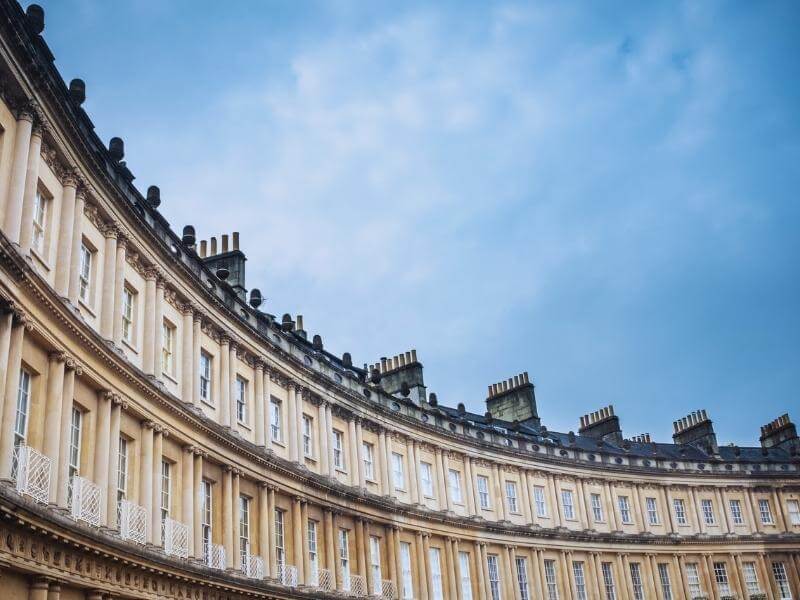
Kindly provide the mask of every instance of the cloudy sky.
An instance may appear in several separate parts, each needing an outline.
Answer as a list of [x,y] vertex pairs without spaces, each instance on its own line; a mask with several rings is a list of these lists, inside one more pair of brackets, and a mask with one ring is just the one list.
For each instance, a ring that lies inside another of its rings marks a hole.
[[248,283],[263,290],[268,312],[303,314],[310,333],[320,333],[331,352],[350,351],[358,364],[415,348],[424,364],[427,384],[446,403],[482,411],[488,384],[527,370],[535,381],[540,414],[550,429],[576,430],[579,415],[613,402],[627,435],[645,432],[668,442],[673,420],[696,408],[708,408],[721,442],[757,443],[758,426],[789,410],[800,420],[800,204],[796,195],[800,178],[800,5],[794,2],[469,3],[465,2],[119,2],[45,0],[46,35],[65,81],[78,76],[87,82],[87,108],[102,138],[124,137],[128,163],[141,190],[154,183],[162,187],[162,211],[176,230],[192,222],[201,238],[238,229],[248,258]]

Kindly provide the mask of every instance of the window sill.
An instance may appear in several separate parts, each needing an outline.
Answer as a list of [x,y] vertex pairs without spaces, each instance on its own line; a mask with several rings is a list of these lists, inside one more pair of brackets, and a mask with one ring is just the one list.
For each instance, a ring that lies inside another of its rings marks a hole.
[[162,370],[162,377],[164,378],[170,382],[176,385],[178,385],[178,381],[174,378],[174,376],[169,373]]
[[336,473],[344,475],[348,475],[348,471],[345,469],[341,467],[335,467],[335,469]]
[[203,404],[211,408],[216,410],[216,408],[215,404],[211,401],[210,400],[201,398],[200,400],[201,404]]
[[309,455],[304,455],[303,457],[305,461],[306,460],[316,464],[317,463],[317,459],[313,456]]
[[248,431],[251,431],[251,427],[248,423],[241,421],[237,420],[237,425],[242,428]]
[[37,250],[31,246],[31,256],[35,258],[37,263],[46,271],[49,272],[53,269],[48,263],[48,261],[43,257],[43,253],[41,253]]
[[79,306],[84,308],[93,318],[96,318],[97,316],[95,312],[91,306],[85,301],[81,298],[78,299]]
[[134,353],[138,355],[139,351],[132,342],[124,338],[122,340],[122,344],[125,346]]

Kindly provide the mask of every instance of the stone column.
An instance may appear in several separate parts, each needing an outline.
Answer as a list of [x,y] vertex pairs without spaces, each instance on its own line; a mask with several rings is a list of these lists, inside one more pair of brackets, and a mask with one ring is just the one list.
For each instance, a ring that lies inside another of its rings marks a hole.
[[269,565],[271,569],[270,572],[274,578],[278,576],[278,570],[277,555],[275,543],[275,486],[268,486],[267,504],[268,520],[268,531]]
[[642,557],[643,582],[646,592],[646,596],[654,598],[658,598],[660,593],[659,585],[656,584],[659,580],[657,566],[655,566],[655,557],[652,553]]
[[702,514],[700,506],[695,492],[695,488],[690,486],[688,489],[690,494],[690,501],[693,506],[693,512],[696,518],[697,526],[700,533],[706,533],[706,527],[704,518]]
[[359,451],[357,446],[357,442],[355,418],[351,418],[348,423],[349,428],[348,435],[348,444],[350,451],[350,477],[351,485],[358,486],[360,482],[359,469]]
[[113,341],[117,346],[121,346],[123,335],[123,293],[125,288],[126,258],[127,241],[124,236],[118,235],[117,241],[115,263],[114,303],[113,316]]
[[456,592],[456,600],[463,600],[462,580],[463,576],[461,571],[460,550],[458,538],[452,540],[453,569],[456,586],[455,590]]
[[264,364],[259,359],[255,363],[254,392],[254,422],[255,444],[262,447],[265,446],[265,411],[264,386]]
[[371,548],[370,544],[371,534],[370,521],[364,519],[363,524],[363,532],[362,536],[363,544],[362,548],[363,554],[363,560],[365,580],[367,586],[368,594],[372,594],[374,589],[374,584],[373,575],[371,567]]
[[[505,546],[507,561],[509,566],[507,572],[507,576],[502,578],[509,582],[510,596],[517,600],[521,600],[521,596],[518,583],[518,578],[516,566],[516,551],[513,545]],[[566,588],[564,588],[565,594],[566,592]]]
[[310,584],[311,574],[311,567],[308,549],[308,503],[304,500],[301,504],[301,508],[300,529],[302,545],[301,544],[303,581]]
[[360,418],[355,421],[356,433],[356,443],[355,454],[357,458],[358,478],[358,484],[362,489],[366,488],[366,475],[363,460],[363,437],[362,422]]
[[60,600],[61,588],[61,584],[57,581],[51,581],[49,585],[48,595],[47,596],[47,600]]
[[103,600],[105,596],[105,592],[101,590],[92,590],[86,592],[86,600]]
[[291,519],[292,521],[292,532],[293,560],[294,564],[297,568],[298,574],[298,583],[301,584],[305,583],[303,564],[303,553],[304,555],[302,528],[302,498],[298,496],[293,498]]
[[323,521],[325,545],[325,564],[327,568],[333,576],[335,572],[336,554],[336,540],[334,532],[333,515],[331,508],[325,508],[323,511]]
[[152,499],[151,524],[150,528],[151,532],[152,543],[157,546],[160,546],[162,542],[161,519],[161,500],[163,484],[162,475],[163,443],[163,439],[168,433],[160,426],[156,426],[154,430],[152,470],[153,474]]
[[[94,478],[101,491],[107,493],[109,482],[109,465],[111,461],[110,452],[110,445],[112,402],[112,393],[108,391],[101,391],[98,395],[96,422],[96,437],[94,457]],[[109,519],[109,512],[108,503],[101,503],[100,519],[101,525],[108,525]]]
[[200,408],[200,375],[199,368],[201,356],[201,335],[202,317],[200,311],[195,309],[192,318],[192,363],[191,367],[192,387],[192,402],[196,408]]
[[452,538],[446,538],[444,546],[444,556],[446,563],[445,570],[447,586],[449,589],[449,595],[446,597],[456,598],[460,595],[456,583],[457,557],[454,557],[453,552],[453,542]]
[[287,445],[288,459],[293,462],[298,462],[297,447],[298,432],[296,429],[296,413],[295,390],[293,382],[289,381],[286,385],[287,395],[287,399],[285,403],[285,419],[286,427],[284,433],[284,441]]
[[115,304],[114,296],[116,279],[117,230],[115,226],[109,225],[104,228],[103,233],[105,240],[103,255],[103,271],[101,291],[100,316],[100,333],[106,339],[113,339],[114,312]]
[[720,524],[723,529],[723,533],[729,533],[733,531],[730,520],[730,517],[728,507],[725,502],[721,490],[717,487],[715,490],[715,498],[720,511],[723,515],[720,519]]
[[344,575],[343,575],[341,562],[339,558],[338,541],[339,530],[338,517],[338,513],[334,512],[332,516],[333,523],[335,552],[335,560],[333,570],[336,590],[343,591],[344,583]]
[[236,387],[236,377],[238,361],[237,356],[237,344],[231,341],[229,348],[230,357],[229,360],[229,379],[228,384],[230,408],[229,407],[231,428],[238,432],[238,424],[237,407],[235,387]]
[[422,531],[417,531],[415,534],[418,575],[417,579],[419,592],[418,597],[422,600],[428,600],[428,581],[426,565],[426,546]]
[[612,532],[620,530],[617,520],[616,511],[616,505],[610,485],[609,481],[604,481],[603,485],[604,493],[606,494],[608,505],[607,509],[608,521]]
[[222,510],[221,519],[223,532],[223,545],[226,557],[226,564],[233,565],[234,538],[234,534],[232,530],[233,514],[233,490],[232,473],[233,469],[226,464],[223,468],[223,479]]
[[467,505],[468,515],[473,516],[477,516],[479,513],[479,501],[476,497],[476,492],[475,477],[473,471],[473,458],[467,455],[464,456],[465,474],[465,487],[467,499]]
[[24,340],[25,329],[31,326],[26,316],[19,313],[13,323],[9,344],[9,351],[5,384],[5,400],[3,404],[0,450],[0,479],[10,480],[12,469],[14,446],[14,435],[16,408],[20,375],[22,351]]
[[[44,454],[51,458],[52,463],[57,469],[60,464],[60,442],[63,400],[62,396],[64,387],[65,367],[66,355],[61,352],[51,352],[49,356],[47,375],[47,389],[45,411],[43,450]],[[49,497],[51,502],[55,502],[57,497],[58,479],[57,473],[51,472]],[[69,458],[66,454],[63,458],[65,463],[69,463]]]
[[230,393],[231,389],[230,378],[230,340],[227,336],[223,335],[220,340],[220,347],[219,360],[220,364],[219,375],[220,380],[219,385],[220,394],[219,400],[220,422],[225,427],[231,427],[233,421],[230,411]]
[[203,477],[203,452],[198,448],[194,448],[193,453],[193,493],[194,510],[186,519],[186,523],[193,531],[193,547],[194,557],[199,560],[203,559],[202,521],[203,493],[202,487]]
[[28,598],[30,600],[47,600],[49,584],[48,579],[43,577],[37,577],[30,584]]
[[21,230],[19,234],[20,248],[24,256],[29,253],[32,245],[33,231],[34,204],[38,186],[40,157],[42,141],[42,126],[33,126],[27,160],[21,220]]
[[154,377],[158,380],[162,379],[162,359],[163,337],[163,328],[164,324],[163,313],[165,281],[162,276],[156,280],[155,308],[154,327]]
[[329,438],[327,434],[328,429],[327,414],[327,401],[321,401],[318,406],[318,418],[319,444],[319,455],[320,463],[319,472],[324,475],[328,475],[330,471],[329,460]]
[[303,443],[303,438],[302,434],[303,430],[303,413],[304,405],[302,388],[298,385],[295,389],[295,398],[296,416],[295,425],[297,433],[296,438],[298,462],[302,465],[305,465],[305,461]]
[[105,491],[107,522],[108,527],[113,528],[118,527],[117,518],[117,501],[116,497],[120,438],[120,430],[121,414],[123,410],[127,408],[127,403],[114,393],[111,398],[109,426],[109,452],[108,463],[106,469],[107,474]]
[[388,567],[388,579],[394,583],[396,591],[400,589],[400,584],[396,567],[397,565],[397,557],[396,552],[397,540],[396,542],[397,533],[394,526],[389,525],[385,526],[386,542],[386,548]]
[[18,110],[12,155],[12,163],[5,210],[4,228],[6,235],[12,243],[19,243],[22,218],[23,202],[29,154],[30,150],[35,109],[32,103]]
[[666,505],[666,510],[668,515],[669,529],[669,533],[673,533],[678,534],[678,529],[675,520],[674,511],[673,500],[671,492],[671,487],[667,485],[662,489],[664,496],[664,501]]
[[499,467],[497,463],[492,463],[492,472],[494,483],[495,499],[497,511],[496,512],[498,521],[506,521],[505,504],[505,497],[503,491],[503,484],[501,478]]
[[328,441],[328,458],[329,474],[331,478],[336,478],[336,470],[333,453],[334,452],[332,440],[333,436],[333,421],[332,406],[330,402],[326,402],[326,430],[324,435]]
[[264,376],[263,385],[264,391],[265,417],[265,446],[267,451],[272,451],[271,415],[272,405],[271,406],[272,388],[271,374],[269,369],[265,367],[263,378]]
[[233,533],[233,553],[232,558],[233,568],[238,571],[241,570],[242,565],[239,538],[239,525],[241,517],[240,486],[240,473],[238,469],[234,469],[232,476],[232,493],[231,530]]
[[473,560],[475,571],[475,578],[477,582],[478,600],[487,600],[487,588],[484,576],[484,572],[482,560],[482,543],[478,542],[473,542]]
[[[141,425],[140,485],[140,503],[145,510],[148,519],[152,519],[154,509],[153,504],[153,464],[154,442],[154,433],[155,423],[148,421],[144,421]],[[147,541],[152,544],[152,520],[148,524],[148,530]]]
[[744,502],[747,512],[748,518],[752,528],[756,532],[763,532],[761,521],[757,515],[755,507],[756,503],[753,494],[752,488],[745,488],[744,498]]
[[192,404],[195,398],[194,391],[194,386],[199,384],[199,377],[195,379],[194,346],[193,336],[194,334],[194,325],[193,310],[191,304],[185,304],[182,308],[182,340],[180,352],[181,352],[181,398],[185,403]]
[[379,471],[381,494],[385,496],[390,495],[388,472],[391,467],[387,455],[386,430],[382,427],[379,432],[378,447],[378,451],[376,461]]
[[69,457],[72,411],[74,394],[75,376],[80,374],[81,370],[70,358],[65,363],[65,371],[63,381],[63,389],[59,394],[61,401],[59,432],[58,440],[59,444],[58,456],[64,458],[54,462],[53,475],[55,479],[55,500],[58,506],[66,509],[68,505],[69,473]]
[[[13,306],[6,306],[0,305],[0,386],[5,386],[6,378],[8,370],[10,345],[13,326],[14,314],[14,310]],[[3,387],[0,391],[0,421],[1,423],[3,409],[5,398],[5,390]],[[3,435],[0,431],[0,437]]]
[[355,523],[356,549],[356,571],[358,575],[365,576],[364,569],[365,571],[364,556],[364,526],[362,518],[356,518]]
[[[617,553],[615,563],[611,569],[616,571],[615,578],[615,588],[617,589],[620,600],[628,600],[629,595],[627,581],[629,580],[628,555],[626,554],[621,555]],[[633,494],[636,494],[636,490],[634,490]]]
[[437,469],[440,473],[439,482],[441,492],[440,501],[440,506],[447,509],[448,513],[454,511],[452,495],[448,482],[449,472],[449,456],[439,448],[438,455],[438,462]]
[[482,571],[485,584],[484,594],[486,598],[492,599],[490,575],[488,568],[488,554],[486,544],[481,543],[480,548],[479,567]]
[[578,497],[576,500],[576,506],[580,507],[579,516],[582,512],[583,520],[583,527],[586,529],[594,529],[590,501],[584,485],[583,479],[578,477],[576,480],[576,490]]
[[156,312],[156,282],[157,274],[155,270],[150,269],[145,272],[145,301],[143,331],[142,352],[142,361],[143,371],[149,375],[155,375],[155,370],[156,355],[155,334],[156,322],[155,318]]
[[[72,213],[73,224],[71,230],[71,248],[68,254],[69,261],[65,267],[68,268],[67,277],[67,284],[65,288],[69,301],[74,305],[77,305],[79,290],[79,275],[80,253],[83,237],[83,227],[84,209],[86,198],[86,188],[80,188],[75,195],[74,206]],[[58,276],[58,267],[56,274]]]
[[386,495],[397,498],[397,495],[395,490],[396,484],[394,477],[393,460],[393,435],[391,432],[386,435],[386,450],[384,459],[385,465],[387,488]]
[[71,255],[73,248],[73,230],[75,222],[76,200],[76,191],[78,184],[78,179],[74,171],[69,171],[61,176],[62,189],[57,252],[56,256],[55,285],[56,292],[61,296],[69,296],[70,301],[77,302],[77,289],[74,297],[69,293],[71,281]]
[[[530,496],[530,490],[528,482],[528,472],[524,469],[520,469],[521,500],[523,505],[523,514],[526,524],[530,525],[533,523],[532,510],[532,506]],[[584,492],[581,483],[580,493]]]
[[186,525],[188,532],[188,550],[189,556],[197,556],[195,552],[195,538],[194,516],[195,512],[200,510],[200,504],[195,508],[196,488],[194,480],[194,454],[195,448],[192,446],[184,446],[183,449],[181,465],[181,521]]

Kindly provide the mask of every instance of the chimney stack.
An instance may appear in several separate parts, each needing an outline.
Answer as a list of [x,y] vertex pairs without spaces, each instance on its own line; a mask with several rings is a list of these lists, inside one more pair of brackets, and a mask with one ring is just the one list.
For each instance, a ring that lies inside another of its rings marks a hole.
[[418,405],[426,401],[427,395],[423,375],[423,365],[418,361],[416,349],[411,350],[391,357],[381,357],[379,361],[369,366],[369,371],[377,370],[380,375],[382,388],[389,394],[395,394],[400,393],[404,383],[408,388],[409,392],[408,397]]
[[487,411],[491,414],[492,418],[512,422],[517,421],[526,425],[539,426],[541,423],[537,409],[534,386],[530,381],[527,371],[507,379],[488,386],[488,394],[486,399]]
[[623,438],[619,418],[614,413],[613,405],[609,405],[594,412],[585,415],[580,418],[579,434],[595,439],[610,442],[618,445],[623,442]]
[[208,267],[214,272],[221,267],[228,269],[229,275],[226,281],[242,300],[247,300],[247,291],[245,285],[245,267],[246,257],[240,249],[240,242],[239,231],[231,234],[221,234],[219,242],[216,236],[212,236],[209,241],[199,240],[199,256]]
[[716,436],[713,427],[713,423],[708,417],[705,409],[699,409],[676,421],[673,422],[674,433],[672,437],[674,442],[681,445],[688,444],[696,447],[704,451],[709,454],[717,455],[719,452]]
[[782,415],[769,423],[761,427],[761,431],[760,440],[762,448],[771,448],[775,447],[782,448],[789,450],[793,448],[800,448],[800,443],[795,424],[791,422],[788,413]]

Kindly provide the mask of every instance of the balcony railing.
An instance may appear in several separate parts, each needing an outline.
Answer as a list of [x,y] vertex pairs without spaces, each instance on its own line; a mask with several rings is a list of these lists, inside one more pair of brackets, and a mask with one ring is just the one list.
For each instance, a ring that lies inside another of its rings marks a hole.
[[347,590],[351,596],[363,597],[368,595],[367,585],[364,575],[349,574],[349,590]]
[[17,491],[21,494],[29,496],[39,503],[47,504],[49,499],[51,468],[51,459],[26,445],[21,445],[14,448],[13,464],[15,468],[13,474]]
[[247,577],[255,579],[263,579],[265,576],[265,566],[263,558],[259,556],[247,555],[243,561],[242,570]]
[[80,476],[74,475],[70,481],[70,489],[69,493],[70,501],[70,512],[72,517],[78,521],[83,521],[91,525],[96,526],[100,526],[101,506],[103,495],[99,486],[93,482]]
[[394,582],[390,580],[383,580],[381,583],[381,595],[380,597],[384,600],[396,600],[397,596],[396,588]]
[[278,564],[278,581],[283,585],[290,587],[296,587],[298,583],[298,576],[297,567],[293,565],[283,564]]
[[188,527],[185,525],[173,519],[166,517],[164,521],[164,532],[163,530],[164,549],[166,554],[183,558],[188,558]]
[[226,563],[225,550],[223,546],[213,544],[208,547],[207,556],[207,563],[209,567],[213,569],[224,570],[226,567]]
[[307,585],[311,587],[315,587],[323,591],[333,591],[335,584],[333,575],[331,571],[327,569],[321,569],[317,568],[312,570],[308,580]]
[[144,545],[147,540],[147,526],[148,516],[146,510],[142,507],[128,500],[120,500],[119,508],[120,538]]

